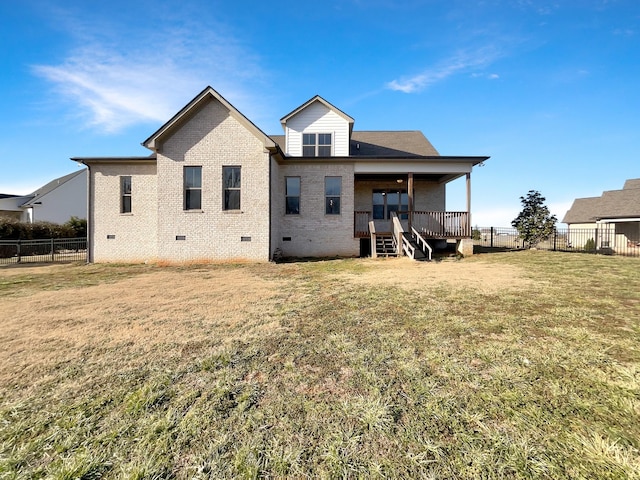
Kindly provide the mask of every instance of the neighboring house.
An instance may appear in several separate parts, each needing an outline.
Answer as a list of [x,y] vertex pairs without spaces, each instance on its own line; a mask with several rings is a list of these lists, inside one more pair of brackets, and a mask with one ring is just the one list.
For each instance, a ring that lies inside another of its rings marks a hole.
[[640,179],[627,179],[622,190],[605,191],[600,197],[577,198],[561,222],[568,224],[569,232],[568,241],[576,246],[581,247],[584,241],[582,232],[589,229],[595,233],[590,237],[593,241],[595,249],[609,249],[614,251],[631,247],[640,247]]
[[7,194],[0,194],[0,217],[4,217],[16,220],[22,220],[25,211],[20,206],[26,202],[31,198],[30,196]]
[[6,195],[0,194],[0,215],[31,223],[38,221],[44,221],[62,224],[66,222],[73,216],[83,219],[87,219],[87,169],[83,168],[77,171],[55,179],[28,195]]
[[[388,243],[397,255],[405,241],[400,230],[412,227],[433,244],[452,238],[464,254],[472,253],[470,210],[470,170],[489,157],[440,156],[420,131],[353,131],[354,119],[317,95],[281,119],[284,135],[266,135],[210,86],[206,88],[142,144],[154,153],[146,157],[71,158],[89,168],[89,259],[94,262],[159,260],[186,261],[241,259],[268,261],[276,255],[300,257],[353,256],[382,253]],[[467,212],[445,212],[445,186],[449,181],[467,176]]]

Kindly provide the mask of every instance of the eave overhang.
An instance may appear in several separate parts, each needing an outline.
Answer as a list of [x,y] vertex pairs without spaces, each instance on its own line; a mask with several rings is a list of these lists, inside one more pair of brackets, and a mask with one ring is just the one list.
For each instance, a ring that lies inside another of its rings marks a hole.
[[86,165],[99,164],[122,164],[126,163],[137,164],[155,164],[157,161],[155,154],[151,156],[137,157],[71,157],[70,160]]

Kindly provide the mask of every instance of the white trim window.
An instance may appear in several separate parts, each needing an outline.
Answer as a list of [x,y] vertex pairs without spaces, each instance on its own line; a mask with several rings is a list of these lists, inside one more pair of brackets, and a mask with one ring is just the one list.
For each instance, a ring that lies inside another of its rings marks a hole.
[[121,206],[120,213],[132,213],[132,176],[120,176],[121,184]]
[[202,166],[184,166],[184,210],[201,210],[202,182]]
[[336,177],[331,176],[325,177],[325,215],[339,215],[341,210],[341,199],[342,177],[336,176]]
[[296,215],[300,214],[300,205],[301,183],[301,179],[299,176],[293,177],[285,177],[285,214],[290,215]]
[[303,156],[308,157],[330,157],[332,154],[332,141],[333,135],[330,133],[303,133],[302,152]]
[[222,166],[223,178],[223,210],[240,210],[241,206],[241,166]]

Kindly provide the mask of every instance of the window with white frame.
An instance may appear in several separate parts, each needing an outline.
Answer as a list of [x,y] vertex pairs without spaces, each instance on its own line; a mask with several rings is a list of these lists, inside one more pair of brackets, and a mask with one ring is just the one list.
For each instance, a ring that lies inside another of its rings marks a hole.
[[300,201],[301,185],[301,181],[300,177],[285,177],[285,213],[288,215],[296,215],[300,213]]
[[332,133],[303,133],[303,143],[302,147],[303,151],[303,156],[310,157],[327,157],[331,156],[332,150]]
[[325,214],[330,215],[339,215],[341,207],[341,189],[342,177],[325,177]]
[[131,213],[132,209],[132,176],[120,176],[121,186],[121,192],[120,213]]
[[240,210],[241,200],[241,167],[237,166],[225,166],[222,168],[223,172],[223,210]]
[[184,168],[184,210],[201,210],[202,182],[202,167],[198,166],[189,166]]

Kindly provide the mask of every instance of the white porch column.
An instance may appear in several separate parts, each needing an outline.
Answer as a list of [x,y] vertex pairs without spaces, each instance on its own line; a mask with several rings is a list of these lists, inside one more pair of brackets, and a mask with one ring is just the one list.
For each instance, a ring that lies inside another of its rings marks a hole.
[[467,207],[467,212],[469,216],[469,220],[470,219],[471,207],[471,173],[469,172],[470,173],[466,173],[466,185]]

